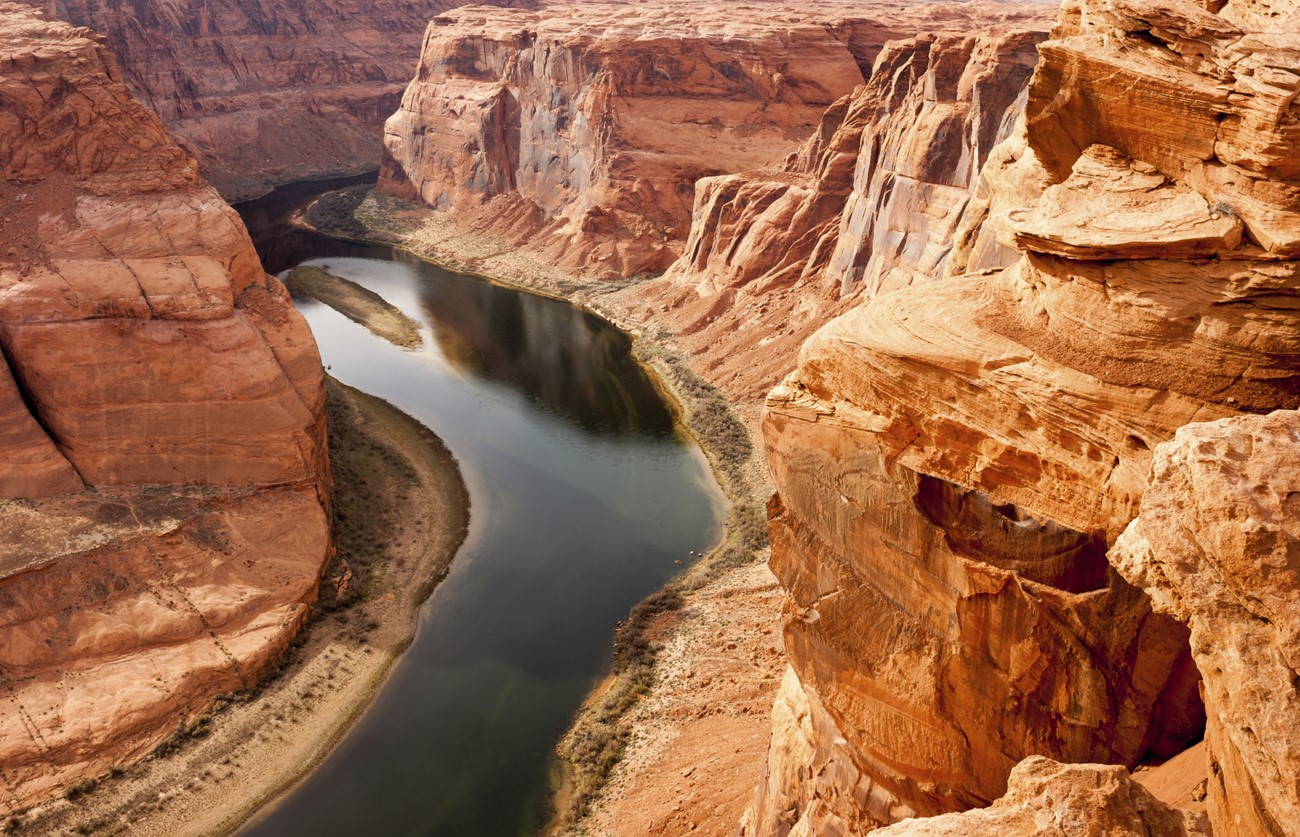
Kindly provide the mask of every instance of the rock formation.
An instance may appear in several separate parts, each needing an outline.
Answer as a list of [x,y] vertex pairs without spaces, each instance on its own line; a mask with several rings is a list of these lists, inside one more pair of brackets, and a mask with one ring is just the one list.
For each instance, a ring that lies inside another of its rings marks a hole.
[[0,263],[0,606],[0,678],[7,698],[0,712],[0,807],[15,809],[142,753],[208,708],[214,695],[251,685],[289,642],[311,601],[328,548],[323,372],[312,336],[279,283],[264,274],[239,217],[198,177],[195,162],[176,146],[157,117],[132,98],[107,50],[93,33],[48,20],[29,6],[0,1],[0,200],[6,236]]
[[1282,410],[1265,416],[1247,416],[1182,427],[1173,440],[1156,448],[1149,489],[1141,501],[1141,512],[1116,543],[1110,556],[1122,575],[1149,593],[1156,607],[1190,625],[1192,655],[1204,677],[1207,721],[1209,813],[1216,833],[1251,837],[1292,833],[1300,819],[1300,661],[1300,579],[1295,556],[1300,552],[1300,473],[1295,466],[1300,448],[1300,413]]
[[442,209],[473,210],[488,202],[501,230],[520,224],[534,247],[563,267],[613,277],[663,269],[675,258],[689,220],[692,186],[702,176],[754,167],[786,152],[793,138],[809,131],[827,105],[862,82],[862,73],[846,39],[803,12],[778,20],[728,14],[696,4],[568,4],[538,13],[467,7],[433,19],[416,76],[385,130],[386,155],[380,190]]
[[907,821],[875,832],[880,837],[1035,837],[1042,835],[1069,835],[1073,837],[1109,837],[1113,835],[1161,835],[1165,837],[1186,837],[1212,834],[1204,817],[1175,809],[1160,802],[1131,778],[1123,767],[1091,764],[1061,764],[1040,756],[1031,756],[1015,767],[1009,776],[1007,793],[989,808]]
[[[1066,5],[1030,84],[1023,121],[985,166],[993,233],[1022,254],[1014,265],[882,294],[823,327],[801,350],[797,371],[770,395],[763,429],[779,497],[772,506],[773,567],[787,589],[786,645],[794,673],[778,702],[768,772],[748,825],[750,834],[850,833],[903,818],[984,805],[1003,794],[1012,766],[1028,755],[1131,766],[1148,753],[1170,755],[1200,735],[1201,711],[1193,652],[1205,676],[1211,750],[1225,775],[1215,822],[1289,823],[1295,783],[1280,788],[1262,766],[1270,757],[1246,734],[1233,680],[1206,664],[1227,657],[1188,635],[1169,613],[1197,628],[1190,591],[1153,592],[1160,609],[1109,567],[1106,550],[1135,516],[1151,481],[1152,450],[1185,424],[1300,405],[1296,242],[1300,179],[1295,156],[1300,57],[1291,3],[1215,3],[1215,12],[1189,0],[1084,0]],[[1268,562],[1286,539],[1265,534],[1225,543],[1213,561]],[[1125,571],[1152,591],[1165,587],[1157,572]],[[1250,784],[1279,808],[1250,801]],[[1279,607],[1261,594],[1254,613]],[[1282,648],[1285,627],[1266,632]]]
[[[665,315],[678,327],[682,341],[696,350],[702,370],[735,398],[756,401],[781,379],[799,346],[815,329],[865,296],[941,277],[951,257],[958,227],[971,228],[972,244],[956,248],[963,265],[988,266],[1004,263],[1006,249],[979,240],[984,205],[979,171],[995,144],[1008,135],[1037,57],[1036,44],[1044,38],[1050,11],[1045,7],[992,9],[971,5],[966,20],[925,22],[936,33],[885,43],[866,84],[828,109],[815,133],[780,166],[704,179],[697,184],[691,227],[683,256],[659,280],[624,293],[628,306],[647,320]],[[765,335],[761,344],[752,340],[753,329]],[[944,33],[960,24],[961,35]]]
[[460,4],[459,0],[334,0],[309,3],[269,0],[43,0],[47,14],[104,34],[130,88],[160,116],[186,149],[199,160],[202,172],[229,201],[257,196],[277,184],[309,178],[362,172],[378,167],[383,122],[396,108],[403,88],[411,78],[420,51],[421,35],[431,16]]

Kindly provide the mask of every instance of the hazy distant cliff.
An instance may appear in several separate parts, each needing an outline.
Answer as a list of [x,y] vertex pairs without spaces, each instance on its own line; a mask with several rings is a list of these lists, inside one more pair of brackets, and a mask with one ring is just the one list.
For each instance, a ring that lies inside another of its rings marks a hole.
[[331,0],[306,3],[278,0],[45,0],[39,3],[50,16],[98,31],[118,61],[127,84],[200,161],[202,172],[228,200],[258,195],[274,185],[302,179],[364,171],[378,166],[383,122],[395,109],[416,65],[423,30],[431,16],[461,3],[456,0]]
[[0,257],[0,667],[8,698],[0,710],[1,810],[22,807],[142,754],[208,707],[214,695],[250,686],[288,644],[312,600],[329,545],[323,372],[313,338],[280,284],[264,274],[239,217],[203,181],[156,117],[132,97],[105,46],[88,32],[45,20],[31,7],[0,1],[0,205],[4,213],[5,248]]

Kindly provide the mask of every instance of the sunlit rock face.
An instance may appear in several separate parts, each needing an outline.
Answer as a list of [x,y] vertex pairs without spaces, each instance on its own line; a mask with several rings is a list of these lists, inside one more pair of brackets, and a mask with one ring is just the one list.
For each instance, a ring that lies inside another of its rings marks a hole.
[[964,20],[917,20],[923,35],[884,44],[865,84],[827,109],[815,133],[780,165],[699,180],[685,252],[660,279],[635,291],[646,300],[645,317],[670,322],[693,349],[707,375],[736,398],[758,401],[788,370],[791,359],[815,329],[854,304],[883,291],[938,279],[954,259],[971,268],[1005,264],[1016,256],[983,232],[987,197],[978,173],[995,145],[1010,133],[1054,8],[968,4]]
[[304,616],[328,550],[328,469],[324,438],[324,378],[314,340],[280,284],[264,274],[241,220],[197,174],[195,162],[174,143],[157,117],[133,98],[99,37],[45,18],[31,6],[0,2],[0,197],[5,233],[0,272],[0,671],[10,698],[0,710],[0,758],[6,785],[0,806],[16,809],[143,753],[208,707],[216,694],[250,686],[288,644]]
[[1190,626],[1192,654],[1203,676],[1207,712],[1208,790],[1209,812],[1216,834],[1273,836],[1292,832],[1300,814],[1300,724],[1300,660],[1300,586],[1296,558],[1300,551],[1300,475],[1295,468],[1300,447],[1300,413],[1281,411],[1262,416],[1247,416],[1182,427],[1173,440],[1158,447],[1140,514],[1117,541],[1110,558],[1125,577],[1148,592],[1156,607]]
[[1114,835],[1167,835],[1171,837],[1208,837],[1213,833],[1204,814],[1194,814],[1168,806],[1151,795],[1119,765],[1062,764],[1040,756],[1031,756],[1015,767],[1009,776],[1007,793],[988,808],[927,818],[911,819],[878,831],[879,837],[1033,837],[1053,833],[1084,837],[1110,837]]
[[[883,293],[823,327],[803,346],[796,371],[769,396],[763,432],[779,497],[772,507],[773,567],[787,589],[786,645],[794,673],[781,697],[767,774],[747,826],[752,834],[852,833],[872,824],[984,805],[1003,795],[1013,766],[1029,755],[1131,766],[1146,753],[1168,754],[1201,734],[1200,675],[1210,712],[1208,736],[1219,784],[1211,815],[1226,833],[1284,833],[1294,819],[1294,778],[1277,781],[1275,744],[1250,741],[1240,689],[1224,669],[1240,634],[1208,628],[1238,593],[1187,589],[1195,562],[1180,552],[1197,534],[1152,538],[1140,517],[1114,572],[1105,554],[1141,509],[1155,503],[1153,531],[1190,502],[1169,500],[1179,481],[1151,452],[1184,425],[1300,406],[1295,220],[1300,181],[1294,152],[1300,65],[1293,4],[1213,4],[1088,0],[1066,5],[1032,80],[1020,126],[986,163],[988,232],[1021,255],[1013,265]],[[1275,565],[1290,536],[1261,522],[1258,537],[1204,543],[1187,553],[1208,565]],[[1260,679],[1280,696],[1275,716],[1291,723],[1294,685],[1281,658]],[[1240,439],[1204,449],[1210,461],[1268,447]],[[1248,519],[1286,518],[1270,488]],[[1198,497],[1223,519],[1242,520],[1232,501]],[[1239,607],[1276,611],[1286,597],[1260,594]],[[1276,624],[1261,639],[1264,657],[1286,644]],[[1284,577],[1273,575],[1264,588],[1289,589]]]
[[199,160],[201,172],[229,201],[252,197],[291,181],[372,170],[379,165],[383,121],[396,109],[403,87],[409,82],[419,55],[422,34],[430,17],[461,4],[458,0],[315,0],[309,3],[273,0],[45,0],[36,3],[51,17],[103,33],[133,94],[156,112],[189,153]]
[[772,17],[700,3],[634,5],[565,3],[534,12],[465,8],[433,18],[416,76],[385,131],[386,158],[380,189],[433,207],[469,211],[490,203],[494,216],[488,230],[524,233],[529,246],[560,266],[611,277],[664,269],[677,255],[689,222],[693,185],[700,176],[755,167],[786,152],[813,128],[827,106],[863,81],[847,25],[810,12],[782,8]]

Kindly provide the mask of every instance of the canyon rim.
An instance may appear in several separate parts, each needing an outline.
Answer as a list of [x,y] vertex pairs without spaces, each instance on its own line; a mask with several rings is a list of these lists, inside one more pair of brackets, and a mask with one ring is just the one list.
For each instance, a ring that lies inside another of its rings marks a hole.
[[287,183],[379,170],[375,185],[325,196],[301,221],[344,238],[389,244],[491,280],[573,301],[625,329],[709,458],[732,507],[723,543],[640,607],[617,633],[615,662],[560,745],[571,772],[551,830],[569,835],[1142,834],[1299,834],[1300,418],[1300,7],[1292,0],[1077,0],[1033,2],[528,2],[201,0],[0,2],[0,683],[0,808],[19,829],[28,811],[62,807],[203,719],[219,698],[263,683],[309,620],[335,553],[325,374],[314,338],[283,285],[265,272],[241,219],[228,204]]

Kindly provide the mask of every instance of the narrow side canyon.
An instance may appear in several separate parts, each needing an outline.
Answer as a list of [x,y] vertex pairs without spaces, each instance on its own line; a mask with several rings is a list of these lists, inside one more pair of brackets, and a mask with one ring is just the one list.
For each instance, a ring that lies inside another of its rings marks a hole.
[[264,274],[240,219],[197,174],[195,162],[174,143],[157,117],[133,98],[101,38],[7,1],[0,4],[0,197],[6,239],[0,258],[0,459],[0,676],[6,699],[0,714],[0,810],[15,811],[137,758],[208,710],[214,696],[252,686],[292,639],[314,598],[330,545],[323,374],[313,337],[280,284]]

